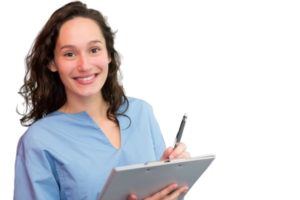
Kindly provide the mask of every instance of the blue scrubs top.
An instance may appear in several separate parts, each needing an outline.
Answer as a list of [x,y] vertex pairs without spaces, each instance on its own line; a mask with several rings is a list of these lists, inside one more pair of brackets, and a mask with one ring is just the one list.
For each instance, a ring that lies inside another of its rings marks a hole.
[[158,124],[154,116],[151,106],[144,101],[133,98],[129,98],[129,107],[125,114],[131,119],[124,116],[118,116],[121,133],[121,145],[120,149],[114,148],[110,142],[97,125],[86,112],[82,112],[74,114],[68,114],[56,111],[39,120],[29,127],[25,134],[21,137],[18,145],[15,166],[15,177],[14,200],[29,200],[33,199],[38,200],[96,200],[99,195],[112,168],[118,166],[141,163],[149,161],[158,160],[161,156],[165,148],[165,144]]

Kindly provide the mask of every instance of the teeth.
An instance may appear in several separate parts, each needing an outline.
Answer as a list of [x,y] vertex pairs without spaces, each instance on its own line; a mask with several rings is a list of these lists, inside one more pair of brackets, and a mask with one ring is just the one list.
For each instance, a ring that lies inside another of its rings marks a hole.
[[94,77],[94,75],[90,75],[92,76],[83,77],[79,77],[75,79],[86,81],[92,80]]

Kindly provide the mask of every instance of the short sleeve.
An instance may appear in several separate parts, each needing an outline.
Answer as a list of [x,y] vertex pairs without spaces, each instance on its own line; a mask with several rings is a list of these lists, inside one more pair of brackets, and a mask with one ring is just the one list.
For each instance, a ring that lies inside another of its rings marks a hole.
[[29,140],[29,138],[24,139],[24,135],[20,140],[18,145],[16,158],[15,165],[15,175],[14,196],[14,200],[35,200],[39,199],[48,200],[57,200],[61,199],[59,193],[59,186],[55,178],[55,174],[53,166],[51,159],[47,154],[47,152],[37,146],[34,141]]

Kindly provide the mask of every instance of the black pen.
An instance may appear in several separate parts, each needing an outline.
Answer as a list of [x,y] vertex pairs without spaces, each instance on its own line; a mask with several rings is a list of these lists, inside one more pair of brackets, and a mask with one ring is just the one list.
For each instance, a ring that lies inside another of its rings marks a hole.
[[184,115],[181,122],[178,132],[176,136],[174,147],[174,150],[177,146],[179,142],[180,143],[184,128],[187,117],[187,114],[184,114]]

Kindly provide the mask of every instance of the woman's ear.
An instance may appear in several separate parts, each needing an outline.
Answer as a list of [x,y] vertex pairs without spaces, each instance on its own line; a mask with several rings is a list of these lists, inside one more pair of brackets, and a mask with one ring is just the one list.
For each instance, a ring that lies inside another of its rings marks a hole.
[[55,72],[57,72],[57,68],[55,62],[53,61],[52,60],[48,67],[50,71]]

